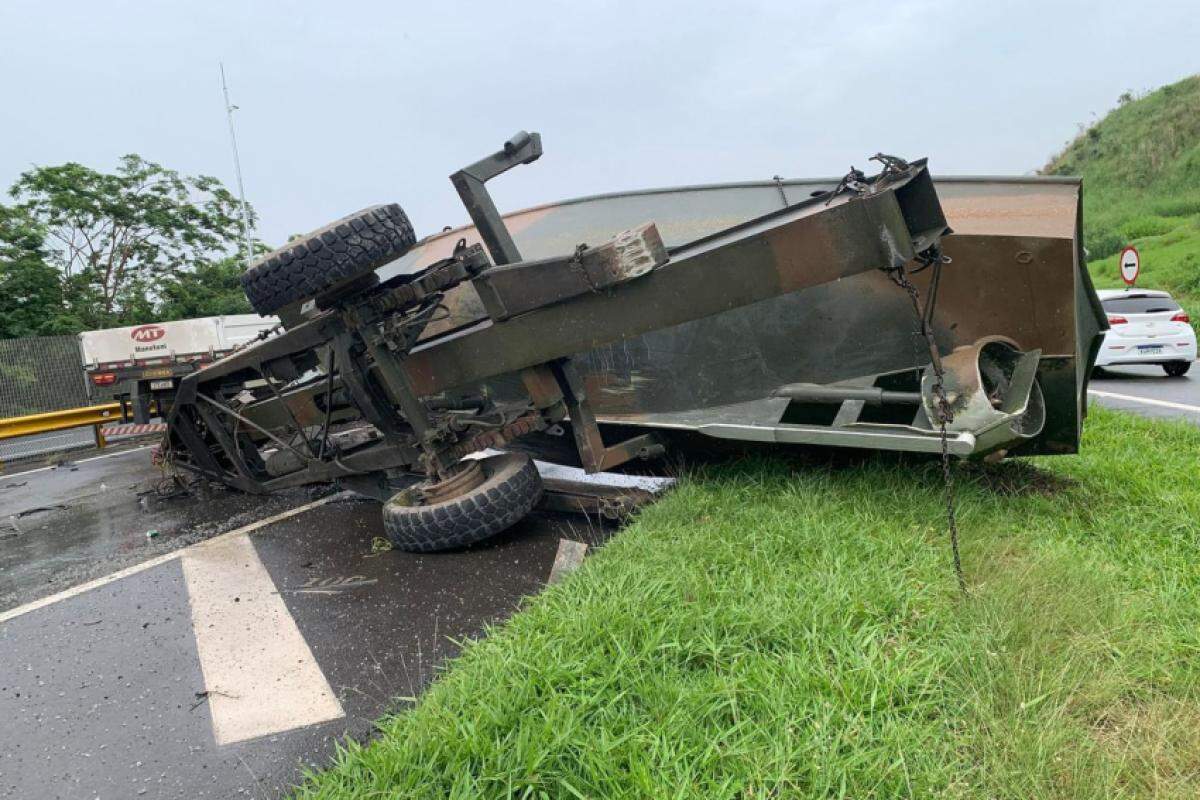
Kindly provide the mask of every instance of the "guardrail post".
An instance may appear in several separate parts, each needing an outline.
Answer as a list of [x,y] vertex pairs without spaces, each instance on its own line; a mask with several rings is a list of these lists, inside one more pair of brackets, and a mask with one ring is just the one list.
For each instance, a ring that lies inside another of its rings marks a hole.
[[106,447],[107,441],[105,436],[101,428],[101,424],[98,423],[93,425],[95,441],[97,449],[103,449]]

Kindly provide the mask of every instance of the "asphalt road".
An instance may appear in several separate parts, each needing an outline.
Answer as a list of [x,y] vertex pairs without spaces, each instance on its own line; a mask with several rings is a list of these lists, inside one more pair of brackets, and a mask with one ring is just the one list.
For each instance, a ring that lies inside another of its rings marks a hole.
[[162,472],[151,463],[148,445],[109,453],[84,455],[56,466],[0,474],[0,611],[163,554],[313,499],[306,490],[265,498],[218,490],[199,498],[162,498],[160,489],[170,490]]
[[1200,362],[1197,362],[1186,376],[1169,379],[1159,366],[1134,366],[1110,367],[1095,375],[1089,385],[1089,395],[1093,402],[1109,407],[1116,408],[1149,417],[1181,419],[1200,424]]
[[173,798],[278,797],[299,780],[305,768],[327,763],[338,740],[369,737],[376,719],[417,697],[463,640],[476,636],[546,584],[562,538],[596,544],[612,531],[583,517],[535,513],[505,534],[471,550],[432,555],[379,552],[372,545],[383,535],[378,504],[339,494],[315,499],[303,494],[269,501],[228,492],[197,498],[158,499],[160,477],[144,450],[136,450],[0,478],[0,583],[0,792],[0,796],[50,798]]
[[94,433],[90,427],[83,427],[26,436],[0,441],[0,463],[8,463],[20,460],[58,452],[88,448],[94,445]]

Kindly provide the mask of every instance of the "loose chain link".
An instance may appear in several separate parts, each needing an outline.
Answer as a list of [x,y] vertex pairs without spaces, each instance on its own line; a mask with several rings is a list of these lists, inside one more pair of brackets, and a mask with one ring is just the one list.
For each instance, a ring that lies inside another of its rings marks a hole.
[[[919,321],[919,332],[924,338],[931,354],[931,365],[934,376],[932,391],[936,404],[936,414],[940,435],[942,470],[946,513],[955,573],[960,591],[965,594],[967,589],[961,562],[954,487],[948,444],[947,424],[954,419],[945,390],[944,381],[944,371],[933,335],[931,325],[927,324],[927,317],[921,306],[919,291],[908,278],[904,265],[887,271],[891,280],[907,292]],[[925,256],[926,266],[932,264],[935,270],[940,270],[944,257],[936,246]]]

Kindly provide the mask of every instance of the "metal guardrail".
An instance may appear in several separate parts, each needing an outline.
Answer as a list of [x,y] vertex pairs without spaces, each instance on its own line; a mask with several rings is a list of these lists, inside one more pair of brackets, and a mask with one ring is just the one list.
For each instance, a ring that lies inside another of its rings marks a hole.
[[0,440],[73,428],[92,426],[96,427],[97,445],[103,447],[103,436],[99,430],[99,425],[122,419],[121,403],[113,403],[0,419]]
[[[7,461],[16,461],[67,449],[75,449],[92,445],[99,449],[105,449],[110,436],[122,438],[163,432],[166,426],[162,423],[142,424],[120,424],[128,421],[128,406],[123,411],[121,402],[104,404],[0,419],[0,448],[0,468]],[[69,436],[71,430],[92,427],[91,439]],[[14,440],[30,443],[24,447]],[[158,410],[152,405],[152,413]],[[59,432],[67,432],[66,438]]]
[[[0,419],[0,441],[40,435],[80,428],[91,427],[93,444],[99,449],[103,449],[108,443],[101,426],[116,421],[123,421],[122,408],[120,403],[115,402],[106,404],[33,414]],[[8,454],[9,458],[20,457],[20,453]],[[71,446],[78,447],[85,442],[73,442]]]

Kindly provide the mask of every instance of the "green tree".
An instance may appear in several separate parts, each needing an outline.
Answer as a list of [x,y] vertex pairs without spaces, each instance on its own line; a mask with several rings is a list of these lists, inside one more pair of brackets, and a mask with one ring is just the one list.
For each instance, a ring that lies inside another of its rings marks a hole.
[[[60,318],[85,329],[143,322],[159,318],[156,308],[165,286],[178,284],[181,274],[196,272],[237,251],[240,234],[237,200],[217,179],[205,176],[188,177],[134,155],[127,155],[113,173],[104,173],[76,163],[36,168],[22,174],[9,192],[17,202],[15,208],[42,237],[40,249],[29,250],[16,243],[8,243],[31,259],[38,258],[58,272],[64,309]],[[25,262],[30,280],[37,271],[29,260]]]
[[245,266],[240,256],[234,255],[221,260],[197,266],[193,271],[172,273],[163,283],[160,291],[162,302],[160,312],[163,319],[183,319],[228,314],[253,313],[239,280]]
[[72,332],[72,322],[66,315],[63,300],[63,290],[59,272],[44,261],[43,236],[38,226],[21,211],[0,205],[0,339]]

